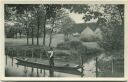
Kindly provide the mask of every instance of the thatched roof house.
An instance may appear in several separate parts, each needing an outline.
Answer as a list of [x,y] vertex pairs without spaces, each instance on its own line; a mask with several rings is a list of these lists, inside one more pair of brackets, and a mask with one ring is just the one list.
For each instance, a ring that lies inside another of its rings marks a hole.
[[70,28],[72,29],[71,33],[80,33],[87,27],[91,28],[91,30],[95,31],[97,27],[98,27],[96,23],[77,23],[79,24],[75,24]]
[[99,26],[95,23],[78,23],[80,24],[75,24],[71,27],[72,31],[72,33],[79,33],[80,37],[80,39],[86,42],[93,42],[97,40],[98,39],[102,39],[102,32],[100,28],[101,27],[97,27]]
[[96,41],[96,37],[95,33],[91,28],[87,27],[81,32],[80,37],[80,39],[83,41],[87,42],[91,42]]

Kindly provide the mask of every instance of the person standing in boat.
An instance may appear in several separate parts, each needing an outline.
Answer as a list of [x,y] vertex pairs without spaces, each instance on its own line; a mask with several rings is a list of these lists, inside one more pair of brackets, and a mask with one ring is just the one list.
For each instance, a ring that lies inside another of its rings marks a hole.
[[53,77],[54,75],[54,52],[52,47],[51,46],[50,51],[47,52],[50,54],[49,58],[50,70],[49,71],[50,77]]

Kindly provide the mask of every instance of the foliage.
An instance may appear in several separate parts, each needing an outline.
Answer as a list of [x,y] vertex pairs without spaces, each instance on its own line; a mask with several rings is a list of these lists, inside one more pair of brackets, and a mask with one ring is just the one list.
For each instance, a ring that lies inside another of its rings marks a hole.
[[63,7],[67,9],[71,12],[80,13],[81,14],[82,13],[86,13],[88,11],[89,7],[87,4],[63,4]]
[[80,40],[84,42],[94,42],[100,39],[96,38],[98,37],[92,36],[89,38],[81,38]]
[[[102,42],[100,39],[99,43],[104,49],[108,50],[117,49],[115,50],[122,49],[124,46],[124,29],[123,31],[124,25],[124,5],[115,5],[105,4],[105,5],[103,4],[99,5],[95,4],[91,4],[91,5],[71,5],[69,6],[68,4],[67,9],[68,9],[72,12],[83,13],[86,15],[82,18],[86,21],[85,22],[91,21],[89,20],[94,19],[99,19],[97,20],[98,28],[99,26],[103,33],[103,38]],[[76,6],[75,8],[74,6],[75,6]],[[77,6],[79,6],[78,8]],[[78,9],[79,8],[81,9]]]
[[61,22],[62,24],[62,32],[65,34],[70,34],[72,30],[71,27],[74,26],[72,25],[76,23],[68,16],[67,16],[63,18]]
[[57,43],[57,48],[60,49],[64,49],[69,50],[70,49],[70,45],[67,45],[70,43],[66,42],[67,43],[63,42],[58,44]]
[[[83,20],[84,18],[85,22],[87,22],[93,19],[97,19],[97,23],[99,28],[102,30],[103,34],[103,38],[102,42],[100,39],[99,43],[101,46],[102,47],[107,50],[114,49],[118,49],[123,48],[124,34],[123,27],[124,29],[124,5],[119,5],[113,4],[115,5],[107,4],[99,4],[101,5],[93,4],[88,5],[80,4],[46,4],[42,5],[36,4],[14,4],[15,5],[10,4],[6,4],[5,7],[5,20],[8,21],[14,21],[18,22],[19,25],[15,26],[19,29],[18,32],[22,33],[21,30],[23,26],[23,28],[27,28],[26,30],[26,34],[24,35],[31,36],[37,36],[37,38],[41,36],[43,32],[44,43],[46,34],[49,30],[47,27],[46,29],[46,24],[52,24],[50,31],[51,35],[53,30],[53,32],[56,30],[60,30],[67,36],[71,33],[72,29],[72,28],[75,22],[70,18],[66,12],[67,11],[73,12],[81,14],[84,14]],[[10,35],[14,36],[14,34],[12,32]],[[32,28],[34,28],[34,30],[32,33]],[[13,31],[9,31],[9,33],[11,32]],[[29,31],[28,29],[29,27]],[[15,33],[17,33],[16,31]]]
[[62,49],[77,49],[78,46],[83,44],[80,43],[82,42],[76,41],[66,41],[68,42],[63,42],[57,45],[57,48]]
[[[108,13],[111,14],[111,20],[109,21],[108,22],[106,26],[108,28],[102,28],[103,32],[104,37],[103,35],[103,41],[99,41],[102,43],[100,43],[103,48],[109,51],[113,50],[117,50],[125,48],[124,47],[124,23],[123,12],[124,14],[123,9],[124,11],[123,5],[116,5],[113,7],[112,7],[109,5],[112,9],[111,10],[112,13]],[[117,8],[121,6],[122,7],[121,11],[119,8]]]
[[115,50],[121,49],[123,48],[124,34],[124,30],[123,32],[124,26],[124,5],[108,5],[110,4],[105,5],[101,4],[103,5],[90,5],[90,7],[88,13],[85,13],[85,17],[83,19],[86,21],[88,21],[92,19],[99,19],[97,20],[98,28],[99,26],[102,31],[103,39],[104,40],[100,40],[99,43],[101,46],[102,47],[107,50],[117,49]]

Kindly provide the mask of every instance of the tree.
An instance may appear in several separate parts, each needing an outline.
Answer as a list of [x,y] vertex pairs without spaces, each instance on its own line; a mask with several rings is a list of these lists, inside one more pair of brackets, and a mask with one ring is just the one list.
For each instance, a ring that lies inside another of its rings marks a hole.
[[[9,16],[11,17],[10,18],[15,18],[11,20],[14,20],[19,22],[22,23],[26,28],[27,42],[28,45],[29,43],[29,27],[28,29],[31,18],[31,15],[30,14],[33,9],[34,6],[38,6],[36,5],[27,5],[19,4],[21,5],[17,4],[6,4],[5,6],[5,10],[7,14],[6,14],[7,16],[9,12],[10,13],[10,11],[6,9],[8,9],[8,7],[14,10],[13,11],[14,16],[13,14],[14,17],[11,16],[9,15],[8,18],[10,17]],[[15,20],[15,19],[16,19],[17,20]]]
[[[94,4],[95,8],[89,11],[92,11],[90,12],[89,13],[90,18],[88,19],[98,19],[97,23],[103,32],[103,40],[99,41],[99,43],[101,46],[102,47],[106,50],[108,51],[122,49],[123,47],[124,35],[123,35],[124,33],[123,28],[124,24],[124,20],[123,16],[124,10],[123,5],[95,5]],[[87,18],[88,18],[86,14],[84,20],[85,18],[85,22]],[[102,12],[101,10],[102,7]]]
[[43,31],[43,45],[45,45],[45,41],[46,33],[46,28],[47,20],[54,19],[56,16],[57,11],[60,9],[61,9],[61,5],[59,4],[47,4],[43,5],[43,6],[45,10],[44,21],[43,26],[44,24]]
[[[39,45],[39,34],[40,34],[39,32],[40,30],[43,31],[43,45],[45,45],[46,32],[46,28],[47,20],[48,20],[55,17],[57,12],[57,10],[61,9],[61,5],[57,4],[48,4],[40,5],[36,5],[32,4],[34,5],[28,4],[13,4],[15,5],[10,4],[6,4],[7,6],[8,7],[12,8],[13,6],[16,13],[15,15],[18,14],[21,16],[19,17],[25,19],[22,21],[26,22],[24,24],[26,27],[27,41],[27,45],[29,41],[29,39],[28,39],[30,35],[29,36],[30,32],[29,34],[29,29],[30,25],[29,27],[31,21],[33,17],[33,15],[35,19],[37,23],[36,22],[37,28],[37,36],[36,34],[37,40],[37,45]],[[8,15],[8,12],[6,13],[9,17],[10,16],[10,12]],[[6,10],[7,12],[8,10],[8,9],[7,7]]]
[[[44,13],[45,13],[45,10],[44,7],[40,5],[38,5],[38,7],[34,7],[34,12],[33,13],[35,14],[33,15],[35,19],[34,19],[34,22],[33,22],[35,25],[38,28],[36,29],[37,31],[36,31],[37,45],[39,45],[39,36],[40,36],[40,29],[42,31],[41,25],[42,26],[42,24],[41,23],[47,20],[44,20],[44,17],[45,16]],[[32,29],[32,32],[33,32],[33,29]],[[32,40],[34,40],[32,39]],[[43,20],[43,21],[42,20]],[[36,22],[35,21],[36,21]],[[35,22],[35,23],[34,22]],[[32,33],[33,34],[33,33]]]
[[69,38],[69,34],[71,34],[71,30],[73,30],[71,28],[75,23],[68,15],[66,16],[61,20],[62,26],[62,32],[63,32],[65,36],[65,40],[68,40]]
[[[12,38],[13,37],[14,39],[15,34],[15,30],[13,26],[14,26],[14,23],[9,22],[12,21],[15,19],[15,7],[10,8],[8,5],[5,5],[5,11],[4,9],[5,13],[5,30],[7,35],[5,36]],[[9,24],[7,23],[11,23],[11,25]]]
[[67,14],[64,9],[60,8],[62,9],[56,9],[56,13],[57,12],[55,16],[52,17],[49,21],[51,25],[49,36],[50,36],[49,39],[49,47],[50,47],[52,42],[52,38],[53,34],[57,33],[59,30],[63,28],[62,26],[62,22],[61,22],[67,15]]
[[85,16],[82,18],[86,21],[85,22],[92,20],[90,19],[98,19],[97,23],[103,32],[103,40],[99,42],[102,47],[107,50],[117,49],[121,49],[123,48],[124,36],[124,28],[123,30],[124,24],[124,5],[119,5],[103,4],[97,5],[99,4],[82,5],[77,5],[73,4],[71,5],[64,5],[64,7],[68,9],[72,12],[83,13]]
[[[112,50],[118,50],[123,49],[124,45],[124,20],[123,16],[124,10],[123,5],[112,5],[114,6],[107,5],[107,8],[105,9],[109,9],[112,11],[108,13],[111,15],[110,21],[108,21],[107,26],[107,30],[105,29],[106,32],[104,32],[104,42],[102,46],[107,50],[111,51]],[[119,6],[121,6],[122,7],[120,11]],[[106,12],[108,12],[107,10]]]

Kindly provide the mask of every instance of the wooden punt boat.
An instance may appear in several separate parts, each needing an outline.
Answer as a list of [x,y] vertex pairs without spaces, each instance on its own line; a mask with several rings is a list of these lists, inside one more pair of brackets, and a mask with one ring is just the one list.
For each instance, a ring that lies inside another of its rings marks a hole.
[[[48,60],[42,60],[45,62],[47,61],[47,63],[43,63],[35,62],[29,61],[22,58],[15,58],[17,61],[17,63],[15,64],[20,65],[28,67],[36,68],[41,69],[50,70],[51,68],[49,64]],[[60,65],[60,66],[56,64],[58,63],[56,63],[53,68],[54,70],[55,71],[65,73],[73,74],[77,75],[81,75],[81,72],[77,69],[81,69],[80,68],[79,66],[73,66],[75,67],[71,66],[64,66]]]

